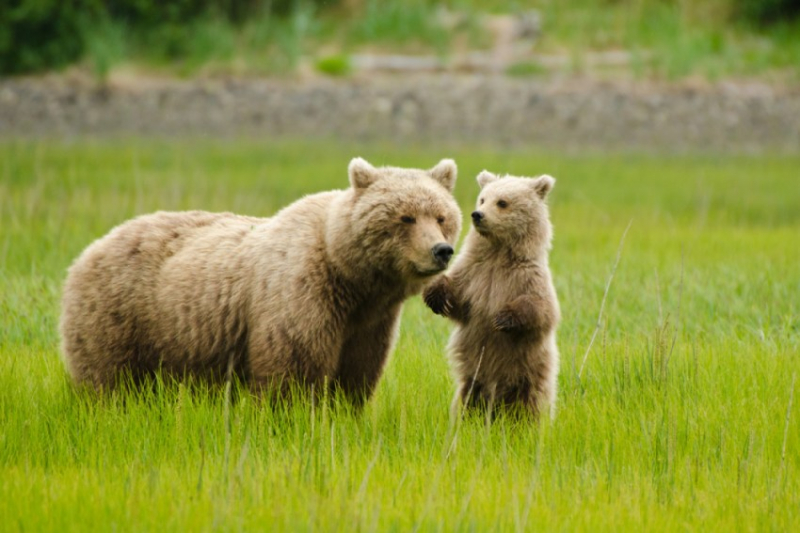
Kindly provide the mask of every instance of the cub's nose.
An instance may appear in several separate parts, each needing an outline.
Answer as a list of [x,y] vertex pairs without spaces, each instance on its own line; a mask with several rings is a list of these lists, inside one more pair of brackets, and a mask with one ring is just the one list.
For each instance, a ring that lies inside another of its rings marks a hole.
[[484,217],[483,213],[479,211],[475,211],[473,212],[472,212],[471,216],[474,222],[477,223],[481,222]]
[[438,263],[444,267],[448,264],[455,250],[449,244],[445,243],[437,243],[432,249],[432,253],[435,259]]

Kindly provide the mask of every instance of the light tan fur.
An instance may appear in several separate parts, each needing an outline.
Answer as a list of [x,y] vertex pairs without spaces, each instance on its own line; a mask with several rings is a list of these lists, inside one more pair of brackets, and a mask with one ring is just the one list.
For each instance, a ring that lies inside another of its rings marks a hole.
[[[443,160],[430,171],[373,166],[358,157],[349,164],[350,189],[319,193],[301,199],[267,219],[223,213],[192,212],[158,212],[125,222],[87,248],[69,270],[64,289],[61,325],[62,351],[69,371],[75,380],[102,389],[115,388],[123,371],[137,379],[160,370],[176,376],[193,375],[211,379],[223,377],[229,368],[256,389],[284,393],[292,382],[318,390],[326,382],[359,404],[371,395],[396,338],[402,303],[445,268],[460,229],[461,215],[452,195],[457,173],[453,160]],[[437,258],[432,250],[438,245],[448,250]]]
[[492,410],[499,406],[522,405],[535,416],[548,405],[554,415],[559,358],[556,342],[556,330],[560,317],[559,306],[548,263],[548,253],[551,246],[552,230],[545,198],[556,181],[548,175],[533,179],[508,176],[502,178],[484,170],[477,178],[481,190],[473,217],[473,227],[467,235],[463,248],[450,271],[427,287],[424,293],[425,302],[435,312],[450,318],[457,324],[447,347],[458,383],[454,409],[465,402],[482,405]]

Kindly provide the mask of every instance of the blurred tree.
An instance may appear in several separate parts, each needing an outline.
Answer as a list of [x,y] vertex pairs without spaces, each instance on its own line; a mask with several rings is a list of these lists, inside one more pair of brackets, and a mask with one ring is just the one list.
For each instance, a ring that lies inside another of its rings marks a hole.
[[288,15],[302,5],[330,6],[338,0],[31,0],[0,0],[0,74],[20,73],[61,67],[80,59],[86,49],[87,33],[93,31],[93,23],[101,17],[123,26],[132,32],[145,31],[163,41],[159,47],[175,52],[167,54],[178,58],[186,47],[184,41],[193,37],[187,24],[204,17],[222,18],[233,24],[240,24],[252,17],[268,13],[280,16]]

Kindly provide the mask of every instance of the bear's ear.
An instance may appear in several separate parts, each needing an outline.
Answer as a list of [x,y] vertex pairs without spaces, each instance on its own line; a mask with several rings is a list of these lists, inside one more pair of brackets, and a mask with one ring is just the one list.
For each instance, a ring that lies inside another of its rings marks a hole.
[[481,189],[485,187],[488,184],[499,179],[498,176],[486,170],[481,171],[477,177],[477,181]]
[[543,199],[547,196],[554,186],[556,180],[552,176],[548,175],[543,175],[534,179],[532,183],[534,190],[539,198]]
[[451,159],[443,159],[429,171],[430,176],[451,192],[454,190],[457,174],[457,167],[455,162]]
[[351,160],[348,169],[349,179],[352,187],[355,189],[366,189],[376,181],[378,177],[378,170],[361,157],[356,157]]

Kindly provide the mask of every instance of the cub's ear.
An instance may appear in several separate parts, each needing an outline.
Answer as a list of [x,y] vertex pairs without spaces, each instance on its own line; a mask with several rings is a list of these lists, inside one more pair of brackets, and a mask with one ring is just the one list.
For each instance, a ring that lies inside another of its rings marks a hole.
[[352,187],[355,189],[366,189],[375,182],[378,178],[379,173],[375,167],[361,157],[356,157],[351,160],[348,169],[349,179]]
[[554,187],[556,180],[552,176],[548,175],[542,175],[532,181],[532,185],[536,193],[540,199],[544,199]]
[[479,173],[477,177],[477,181],[481,189],[485,187],[488,184],[500,178],[498,176],[486,170],[484,170]]
[[442,159],[438,164],[431,169],[429,171],[430,176],[451,192],[454,190],[455,184],[457,177],[457,167],[455,162],[451,159]]

